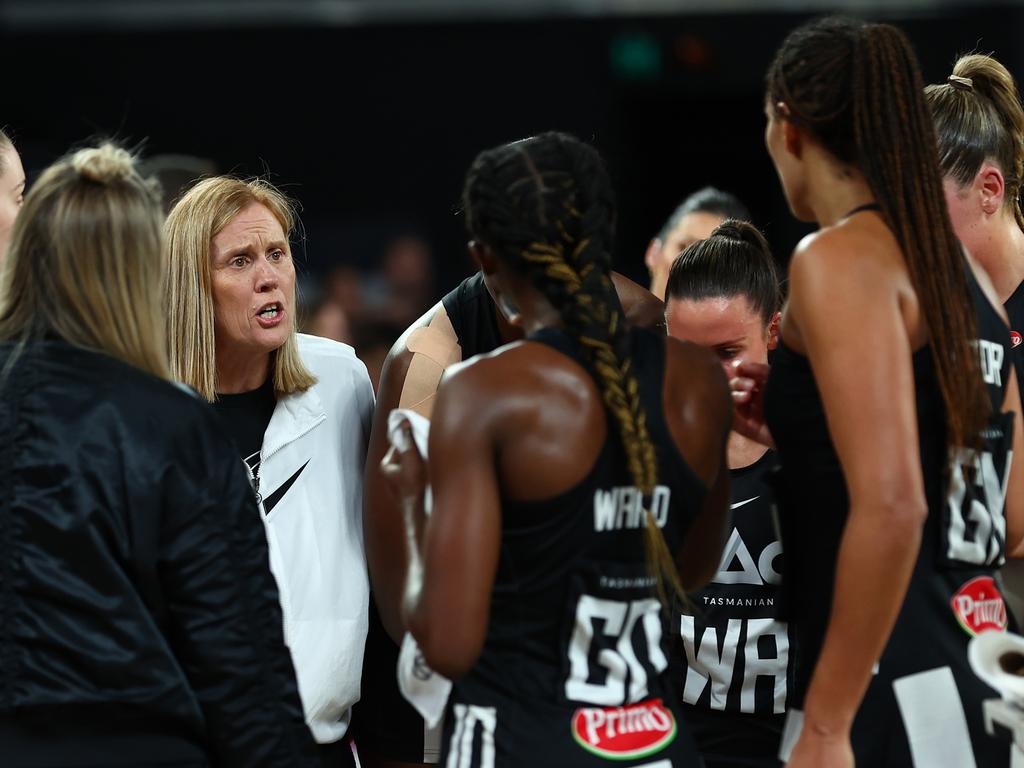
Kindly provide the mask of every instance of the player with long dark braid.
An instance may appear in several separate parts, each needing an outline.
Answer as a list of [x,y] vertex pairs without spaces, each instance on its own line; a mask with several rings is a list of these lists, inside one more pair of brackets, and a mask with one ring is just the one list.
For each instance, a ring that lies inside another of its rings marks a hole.
[[[512,152],[503,157],[500,151],[482,154],[468,174],[466,188],[467,228],[483,242],[504,242],[515,266],[526,272],[560,312],[568,330],[580,343],[583,356],[598,377],[604,402],[615,419],[626,455],[626,463],[634,483],[648,497],[657,483],[658,469],[636,378],[632,375],[629,336],[614,285],[610,279],[612,224],[615,214],[610,185],[594,183],[604,172],[599,156],[565,135],[551,134],[549,144],[538,144],[533,152],[559,153],[574,166],[563,180],[534,178],[540,198],[534,221],[524,222],[515,201],[515,188],[525,180],[521,176],[524,164],[531,174],[536,172],[523,144],[510,144]],[[683,594],[676,571],[660,530],[650,515],[646,524],[649,566],[658,580],[659,595],[666,599],[662,578],[667,577],[676,594]],[[544,184],[564,184],[568,196],[543,195]],[[511,174],[505,188],[503,174]],[[487,189],[488,181],[500,189]]]
[[[662,760],[669,766],[700,764],[679,714],[668,667],[666,594],[702,584],[715,572],[726,534],[728,397],[716,358],[698,347],[627,327],[609,275],[614,208],[609,180],[597,152],[569,136],[550,133],[483,152],[468,172],[464,196],[471,251],[491,281],[498,306],[527,333],[526,339],[452,369],[440,387],[431,422],[428,468],[414,449],[392,450],[385,465],[405,506],[410,533],[403,618],[433,669],[455,679],[445,727],[444,752],[461,766],[598,766],[610,757],[634,766]],[[434,512],[425,520],[421,502],[428,472]]]
[[[1011,457],[1024,449],[1006,319],[986,274],[965,258],[946,211],[936,145],[917,62],[907,40],[894,26],[828,18],[804,25],[785,40],[767,74],[766,143],[795,216],[820,227],[800,244],[791,260],[780,342],[765,389],[765,366],[741,365],[733,386],[739,408],[738,429],[776,441],[783,467],[777,490],[786,560],[783,595],[798,650],[791,722],[796,740],[790,768],[891,767],[963,768],[1008,765],[1009,747],[985,735],[981,704],[992,693],[970,670],[965,649],[973,634],[1006,629],[1004,601],[993,578],[1006,553],[1022,539],[1020,472],[1010,472]],[[771,433],[759,422],[763,407]]]

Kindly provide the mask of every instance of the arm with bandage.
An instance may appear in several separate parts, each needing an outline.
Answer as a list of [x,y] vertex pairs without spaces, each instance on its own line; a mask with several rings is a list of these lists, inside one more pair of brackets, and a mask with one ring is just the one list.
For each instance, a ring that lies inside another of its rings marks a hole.
[[401,642],[403,631],[399,608],[407,568],[402,512],[386,485],[380,469],[381,461],[389,446],[387,431],[388,414],[395,408],[409,409],[429,419],[440,379],[446,369],[462,359],[462,350],[443,304],[439,303],[400,337],[387,357],[382,371],[367,457],[364,487],[364,536],[373,592],[382,621],[390,636],[397,642]]

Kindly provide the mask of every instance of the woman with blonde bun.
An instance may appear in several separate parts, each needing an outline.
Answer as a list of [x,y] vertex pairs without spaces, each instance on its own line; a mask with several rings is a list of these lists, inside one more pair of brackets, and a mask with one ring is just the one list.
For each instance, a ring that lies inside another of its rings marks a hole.
[[0,280],[0,551],[0,759],[4,766],[315,766],[311,735],[304,724],[294,672],[282,635],[277,589],[269,569],[267,547],[244,473],[205,402],[169,381],[162,306],[161,212],[157,193],[137,172],[131,155],[110,144],[74,152],[42,172],[15,223]]

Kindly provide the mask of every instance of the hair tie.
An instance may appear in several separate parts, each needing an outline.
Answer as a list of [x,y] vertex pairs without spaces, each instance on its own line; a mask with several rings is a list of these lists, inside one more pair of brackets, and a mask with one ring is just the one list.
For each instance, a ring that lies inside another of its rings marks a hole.
[[953,75],[947,77],[947,82],[952,86],[958,90],[973,92],[973,80],[970,78]]

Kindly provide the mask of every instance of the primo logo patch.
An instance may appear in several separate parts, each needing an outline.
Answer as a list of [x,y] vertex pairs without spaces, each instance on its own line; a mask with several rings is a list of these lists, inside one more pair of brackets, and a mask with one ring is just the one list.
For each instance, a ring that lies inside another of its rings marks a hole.
[[577,709],[572,720],[572,732],[577,743],[591,753],[606,759],[619,760],[641,758],[660,751],[673,741],[677,733],[677,725],[672,713],[658,698],[629,706]]
[[964,584],[952,597],[951,604],[954,614],[963,629],[971,636],[975,636],[985,631],[1005,631],[1007,624],[1007,615],[1004,600],[991,577],[983,576],[972,579]]

